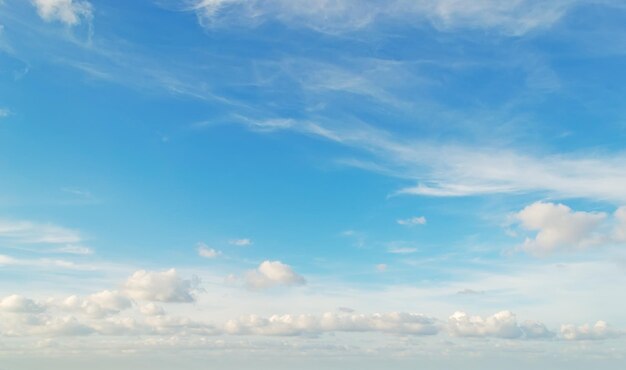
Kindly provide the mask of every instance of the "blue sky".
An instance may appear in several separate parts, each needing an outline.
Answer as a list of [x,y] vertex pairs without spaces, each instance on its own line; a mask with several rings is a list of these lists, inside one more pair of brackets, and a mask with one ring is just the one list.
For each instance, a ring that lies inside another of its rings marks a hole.
[[329,368],[414,368],[416,362],[433,369],[472,368],[621,368],[626,330],[623,289],[626,278],[626,111],[622,105],[626,82],[626,7],[619,2],[594,0],[517,1],[195,0],[148,0],[123,3],[93,0],[1,0],[0,7],[0,358],[8,369],[38,369],[46,362],[65,369],[117,367],[121,369],[220,366],[226,368],[317,368],[320,360]]

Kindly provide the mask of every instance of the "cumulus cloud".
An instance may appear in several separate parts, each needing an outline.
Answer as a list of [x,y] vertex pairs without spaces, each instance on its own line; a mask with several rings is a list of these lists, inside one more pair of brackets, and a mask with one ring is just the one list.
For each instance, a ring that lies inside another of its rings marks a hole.
[[0,300],[0,311],[18,313],[39,313],[45,311],[45,307],[41,305],[30,299],[24,297],[20,295],[11,295]]
[[153,316],[164,315],[165,313],[164,308],[154,303],[150,302],[139,307],[140,311],[143,315],[149,316]]
[[416,217],[418,216],[414,217],[413,217],[405,219],[399,219],[398,218],[397,223],[404,226],[409,226],[422,225],[426,224],[426,218],[423,216]]
[[597,321],[593,326],[586,324],[579,326],[568,324],[562,325],[560,331],[563,338],[567,340],[599,340],[613,338],[622,335],[623,333],[612,328],[604,321]]
[[542,255],[559,249],[566,250],[573,250],[585,248],[600,243],[606,239],[595,232],[608,215],[601,212],[590,212],[574,211],[570,208],[562,204],[536,202],[526,207],[515,215],[524,229],[537,232],[534,238],[527,238],[521,248],[532,254]]
[[266,318],[254,315],[243,317],[237,320],[230,320],[224,326],[224,331],[229,334],[276,335],[292,335],[319,334],[327,332],[364,332],[368,331],[420,335],[433,335],[438,333],[439,329],[437,322],[434,318],[427,317],[420,314],[408,313],[360,314],[348,314],[326,313],[318,317],[314,315],[276,315]]
[[100,318],[116,314],[131,307],[132,303],[130,299],[118,291],[113,291],[106,290],[93,294],[87,297],[81,297],[74,295],[68,297],[58,304],[56,306],[69,311],[79,312],[91,317]]
[[509,311],[502,311],[490,316],[484,318],[480,316],[469,316],[467,313],[458,311],[448,318],[448,328],[451,334],[460,337],[491,337],[511,339],[518,338],[523,336],[530,339],[542,338],[546,338],[553,335],[542,323],[530,321],[525,322],[521,325],[518,324],[516,315]]
[[204,243],[198,243],[197,252],[198,250],[198,255],[205,258],[212,259],[218,257],[221,253],[221,252],[209,247]]
[[93,16],[93,10],[90,2],[82,0],[33,0],[33,4],[34,4],[40,17],[46,21],[58,21],[70,26],[76,25],[85,20],[89,21]]
[[529,339],[534,339],[551,338],[555,336],[556,334],[548,329],[545,324],[537,321],[526,320],[519,326],[523,332],[525,337]]
[[245,276],[246,286],[251,289],[263,289],[276,286],[290,286],[303,285],[307,282],[303,277],[295,272],[290,266],[278,261],[272,261],[266,260],[260,264],[258,268],[247,272]]
[[165,302],[190,302],[194,301],[193,291],[197,289],[199,282],[197,278],[190,280],[182,279],[178,274],[174,268],[160,272],[151,272],[144,270],[139,270],[129,277],[124,286],[124,292],[134,299],[142,300]]

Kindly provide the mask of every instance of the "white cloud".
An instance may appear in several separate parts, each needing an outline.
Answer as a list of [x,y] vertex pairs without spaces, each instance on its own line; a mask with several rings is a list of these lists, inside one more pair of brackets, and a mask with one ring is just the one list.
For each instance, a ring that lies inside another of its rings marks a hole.
[[40,259],[22,259],[0,254],[0,266],[15,266],[34,267],[38,268],[42,267],[60,269],[83,271],[89,271],[98,270],[99,266],[95,265],[76,263],[70,261],[59,259],[42,258]]
[[116,314],[123,310],[130,308],[133,304],[128,297],[117,291],[104,290],[98,293],[93,294],[85,298],[83,298],[73,295],[68,297],[55,306],[68,310],[81,312],[89,316],[99,318]]
[[358,30],[369,27],[380,20],[412,24],[429,22],[438,28],[444,30],[459,28],[494,29],[506,34],[522,34],[535,29],[549,26],[558,21],[569,8],[578,2],[574,1],[555,0],[548,3],[534,0],[527,0],[502,2],[487,0],[466,1],[452,0],[417,0],[413,1],[393,0],[384,2],[361,0],[340,0],[336,1],[314,0],[190,0],[203,26],[210,27],[233,24],[253,26],[269,20],[276,20],[293,26],[310,28],[323,32],[333,33]]
[[422,225],[426,224],[426,218],[422,216],[416,217],[418,216],[414,217],[413,217],[405,219],[399,219],[398,218],[397,223],[404,226],[409,226]]
[[94,253],[93,249],[90,248],[82,245],[66,245],[66,246],[58,248],[52,251],[59,253],[71,254],[82,255],[89,255]]
[[479,316],[470,316],[464,312],[458,311],[448,318],[448,328],[453,335],[461,337],[487,337],[510,338],[518,338],[524,333],[517,323],[516,317],[511,311],[502,311],[490,316],[483,318]]
[[416,252],[417,250],[417,248],[409,247],[390,247],[389,249],[388,247],[388,252],[394,254],[411,254]]
[[[7,108],[0,108],[0,118],[4,118],[9,116],[11,115],[11,111]],[[3,28],[0,25],[0,33],[1,33]]]
[[247,272],[245,278],[247,287],[251,289],[262,289],[280,285],[289,286],[302,285],[306,283],[305,279],[294,271],[291,267],[279,261],[272,261],[266,260],[260,264],[258,268]]
[[616,225],[614,229],[614,233],[613,237],[615,241],[622,242],[626,242],[626,206],[622,206],[615,211],[614,216],[616,223]]
[[30,299],[24,297],[20,295],[11,295],[0,300],[0,311],[10,312],[17,313],[37,313],[45,311],[45,307],[37,303]]
[[144,315],[149,316],[153,316],[164,315],[165,313],[164,308],[154,303],[151,302],[140,306],[140,312]]
[[253,244],[251,240],[252,239],[245,238],[241,238],[243,239],[235,239],[229,240],[229,244],[236,246],[249,246]]
[[573,211],[568,207],[562,204],[536,202],[526,207],[515,215],[525,229],[538,232],[535,237],[526,239],[522,248],[529,253],[540,255],[560,249],[579,249],[594,245],[604,241],[602,236],[595,233],[597,229],[606,218],[606,214],[598,212],[587,212]]
[[222,254],[221,253],[221,252],[209,247],[204,243],[198,243],[197,252],[198,250],[198,255],[205,258],[212,259],[217,257]]
[[17,243],[32,244],[69,244],[80,243],[83,239],[78,231],[51,224],[38,223],[27,221],[14,221],[0,220],[0,237]]
[[597,340],[613,338],[621,335],[624,333],[613,329],[604,321],[598,321],[592,326],[586,324],[579,326],[572,325],[570,324],[562,325],[560,331],[563,338],[567,340]]
[[136,271],[133,275],[129,277],[124,286],[125,293],[135,299],[142,300],[166,302],[190,302],[194,301],[193,291],[198,287],[199,281],[195,278],[191,280],[185,280],[180,277],[174,268],[160,272],[150,272],[143,270]]
[[348,314],[326,313],[318,317],[314,315],[276,315],[266,318],[252,315],[235,320],[228,321],[224,326],[224,331],[229,334],[260,335],[290,335],[319,334],[329,332],[364,332],[368,331],[420,335],[433,335],[438,333],[439,329],[436,319],[419,314],[408,313],[360,314]]
[[381,272],[386,272],[387,268],[388,268],[387,264],[377,264],[375,267],[376,271]]
[[524,334],[526,338],[530,339],[534,339],[551,338],[555,336],[555,333],[549,330],[546,325],[540,322],[527,320],[520,325],[520,327]]
[[373,156],[365,165],[360,161],[348,161],[344,164],[418,182],[415,186],[399,189],[394,195],[411,195],[441,197],[470,196],[493,194],[540,192],[563,198],[582,198],[608,201],[626,202],[626,187],[622,186],[626,181],[626,152],[611,153],[606,155],[579,153],[566,155],[560,154],[551,155],[543,153],[535,155],[497,147],[483,146],[479,147],[441,144],[417,138],[397,137],[391,133],[363,123],[338,125],[331,122],[294,121],[287,129],[328,140],[369,153]]
[[40,17],[46,21],[58,21],[70,26],[77,25],[83,20],[90,21],[93,16],[93,10],[90,2],[82,0],[33,0],[33,4],[34,4]]

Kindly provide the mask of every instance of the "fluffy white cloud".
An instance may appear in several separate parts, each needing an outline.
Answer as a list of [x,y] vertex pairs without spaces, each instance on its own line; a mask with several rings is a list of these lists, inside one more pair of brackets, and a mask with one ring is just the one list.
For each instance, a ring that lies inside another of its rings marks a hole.
[[150,302],[139,307],[140,311],[143,315],[149,316],[153,316],[164,315],[165,313],[164,308],[154,303]]
[[579,326],[568,324],[562,325],[560,331],[563,338],[567,340],[597,340],[613,338],[621,335],[624,333],[613,329],[604,321],[598,321],[592,326],[586,324]]
[[306,283],[305,279],[294,271],[290,266],[278,261],[272,261],[266,260],[260,264],[258,268],[247,272],[245,277],[246,285],[251,289],[262,289],[282,285],[289,286],[298,285],[302,285]]
[[68,310],[79,311],[91,317],[104,317],[110,315],[116,314],[123,310],[130,308],[133,305],[130,299],[118,291],[113,291],[105,290],[83,298],[79,297],[75,295],[68,297],[61,302],[60,306]]
[[421,335],[433,335],[438,333],[439,329],[436,319],[419,314],[409,313],[359,314],[348,314],[326,313],[320,316],[310,315],[275,315],[268,318],[264,318],[254,315],[228,321],[224,326],[224,331],[229,334],[280,335],[320,334],[327,332],[362,332],[369,331]]
[[448,327],[451,334],[461,337],[481,337],[518,338],[525,334],[529,337],[535,338],[548,336],[548,331],[543,324],[534,322],[527,322],[521,328],[517,322],[516,315],[509,311],[502,311],[485,318],[478,316],[470,316],[464,312],[458,311],[448,318]]
[[135,299],[142,300],[166,302],[190,302],[194,301],[193,291],[198,287],[199,281],[195,277],[191,280],[185,280],[180,277],[174,268],[160,272],[150,272],[143,270],[139,270],[129,277],[124,286],[125,292],[131,297]]
[[607,214],[599,212],[588,212],[574,211],[570,208],[562,204],[536,202],[526,207],[516,215],[522,227],[528,230],[537,232],[535,237],[526,239],[522,248],[529,253],[540,255],[560,249],[579,249],[600,243],[606,239],[604,237],[595,233],[600,224],[606,219]]
[[87,1],[81,0],[33,0],[33,4],[34,4],[40,17],[47,21],[58,21],[71,26],[78,24],[83,20],[90,20],[93,16],[92,4]]
[[422,225],[426,224],[426,218],[423,216],[416,217],[418,216],[414,217],[413,217],[405,219],[401,219],[397,220],[397,223],[404,226],[409,226]]
[[0,237],[17,243],[46,244],[69,244],[80,243],[83,239],[78,231],[51,224],[38,223],[27,221],[16,221],[0,220]]
[[198,250],[198,255],[205,258],[212,259],[218,257],[221,253],[221,252],[209,247],[204,243],[198,243],[197,252]]
[[18,313],[37,313],[45,311],[45,307],[41,305],[30,299],[24,297],[20,295],[11,295],[0,300],[0,311]]

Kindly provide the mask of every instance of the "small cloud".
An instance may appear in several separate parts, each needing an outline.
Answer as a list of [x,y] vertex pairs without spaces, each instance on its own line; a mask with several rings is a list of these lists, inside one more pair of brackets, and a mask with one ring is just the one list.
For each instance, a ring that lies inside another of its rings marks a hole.
[[7,108],[0,108],[0,118],[4,118],[9,116],[13,113]]
[[258,268],[247,272],[246,277],[246,284],[248,288],[258,290],[280,285],[287,286],[294,286],[306,284],[306,280],[300,275],[295,272],[290,266],[278,261],[272,261],[266,260],[260,264]]
[[94,253],[93,249],[90,248],[85,246],[79,245],[66,245],[66,246],[55,249],[54,252],[59,253],[71,254],[82,255],[90,255]]
[[136,271],[133,275],[128,278],[124,286],[125,293],[133,299],[162,302],[193,302],[195,299],[192,292],[197,291],[200,282],[197,276],[190,280],[181,279],[176,270],[172,268],[168,270],[159,272],[154,272],[143,270]]
[[418,217],[413,217],[405,219],[398,219],[397,222],[400,225],[407,226],[411,227],[417,225],[422,225],[426,224],[427,220],[424,216],[420,216]]
[[42,19],[48,22],[54,21],[58,21],[69,26],[73,26],[79,24],[83,20],[90,21],[93,17],[93,12],[92,5],[88,1],[76,0],[34,0],[33,4],[36,8],[39,15]]
[[243,247],[241,246],[249,246],[253,244],[252,240],[247,238],[244,238],[240,239],[233,239],[228,241],[229,244],[231,245]]
[[415,253],[417,250],[417,248],[405,247],[390,247],[388,250],[389,253],[396,254],[408,254]]
[[384,272],[386,271],[388,267],[387,264],[377,264],[375,267],[376,271],[380,272]]
[[586,324],[579,326],[568,324],[562,325],[560,331],[562,337],[567,340],[600,340],[614,338],[623,335],[623,333],[612,328],[604,321],[601,320],[596,322],[593,326]]
[[341,312],[348,313],[354,313],[355,311],[354,309],[347,307],[345,307],[341,306],[343,307],[338,307],[337,310]]
[[198,249],[197,247],[198,255],[205,258],[212,259],[217,257],[222,254],[221,253],[221,252],[209,247],[204,243],[200,242],[202,243],[198,243]]

